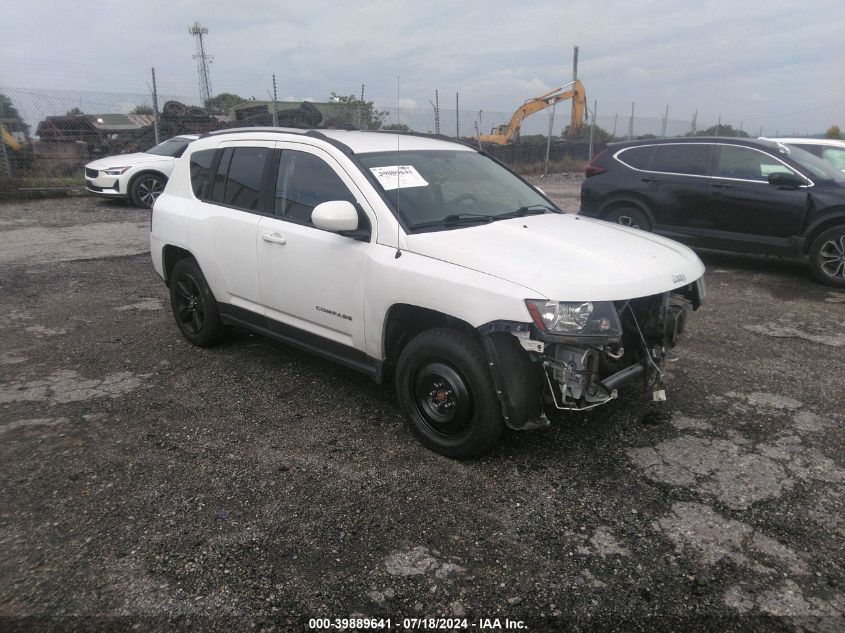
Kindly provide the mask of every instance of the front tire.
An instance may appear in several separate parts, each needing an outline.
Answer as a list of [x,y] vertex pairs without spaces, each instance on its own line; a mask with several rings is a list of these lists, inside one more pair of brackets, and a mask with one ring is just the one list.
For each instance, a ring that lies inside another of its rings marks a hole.
[[813,242],[810,247],[809,253],[811,269],[818,280],[825,284],[845,289],[845,225],[840,225],[831,228],[820,234]]
[[174,267],[170,277],[170,297],[172,310],[177,326],[184,337],[191,343],[199,347],[206,347],[216,345],[224,340],[227,330],[221,319],[216,300],[208,285],[198,264],[193,258],[185,258],[178,261]]
[[397,364],[395,379],[399,404],[413,431],[423,444],[441,454],[454,459],[469,459],[479,457],[490,450],[502,434],[504,423],[499,403],[482,348],[478,341],[459,331],[441,328],[425,331],[413,338],[403,350]]
[[646,214],[641,210],[631,207],[618,208],[613,209],[606,214],[603,219],[607,221],[634,228],[650,232],[651,228],[650,222]]
[[135,178],[132,182],[129,189],[129,195],[130,199],[135,206],[143,208],[151,208],[164,189],[167,181],[165,177],[159,174],[149,173],[145,173]]

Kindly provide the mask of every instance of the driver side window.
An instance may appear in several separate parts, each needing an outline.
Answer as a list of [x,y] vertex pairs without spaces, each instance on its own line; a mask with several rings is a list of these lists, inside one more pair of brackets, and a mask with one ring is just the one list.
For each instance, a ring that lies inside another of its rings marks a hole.
[[355,198],[333,169],[321,159],[311,154],[294,150],[283,150],[279,164],[276,182],[273,210],[274,215],[301,224],[311,225],[311,214],[315,206],[328,201],[343,200],[355,203]]
[[723,145],[720,148],[719,158],[716,172],[714,175],[718,177],[766,182],[771,173],[793,173],[789,168],[779,161],[765,153],[741,146]]

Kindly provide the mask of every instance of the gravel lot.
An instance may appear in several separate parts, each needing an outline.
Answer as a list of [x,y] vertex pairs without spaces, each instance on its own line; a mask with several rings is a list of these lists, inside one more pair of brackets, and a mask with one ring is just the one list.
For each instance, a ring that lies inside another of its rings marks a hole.
[[[639,407],[614,403],[541,432],[510,433],[490,455],[473,463],[452,462],[422,448],[403,424],[392,392],[351,371],[242,331],[218,349],[198,350],[181,339],[169,313],[166,291],[146,255],[147,212],[87,197],[0,204],[0,630],[214,630],[308,630],[308,618],[389,617],[397,631],[405,618],[433,616],[467,617],[469,630],[482,630],[483,618],[521,621],[531,630],[678,630],[841,631],[845,626],[845,447],[843,442],[845,365],[845,293],[817,285],[802,265],[773,259],[707,254],[709,301],[690,321],[687,333],[670,358],[668,392],[674,415],[670,424],[644,425]],[[557,175],[535,181],[568,210],[577,210],[579,176]]]

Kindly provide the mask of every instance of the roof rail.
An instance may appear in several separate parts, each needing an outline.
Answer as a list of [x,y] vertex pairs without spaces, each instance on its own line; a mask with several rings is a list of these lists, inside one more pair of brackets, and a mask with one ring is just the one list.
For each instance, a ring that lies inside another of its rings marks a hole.
[[332,145],[347,155],[354,155],[353,150],[345,144],[324,134],[321,130],[315,129],[293,128],[267,127],[255,126],[257,127],[250,127],[228,128],[211,131],[199,136],[199,138],[206,138],[223,134],[232,133],[250,133],[259,132],[307,136],[321,140]]
[[459,138],[450,137],[442,134],[432,133],[427,133],[408,130],[409,131],[395,130],[383,130],[371,130],[372,132],[386,134],[394,134],[426,138],[430,138],[443,141],[461,144],[477,150],[477,148],[472,140],[466,140]]

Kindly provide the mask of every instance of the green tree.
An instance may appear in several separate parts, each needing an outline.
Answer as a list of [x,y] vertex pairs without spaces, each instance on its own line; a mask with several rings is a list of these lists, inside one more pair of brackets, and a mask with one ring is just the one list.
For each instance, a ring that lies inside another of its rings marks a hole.
[[0,93],[0,117],[4,126],[10,132],[23,132],[28,138],[30,126],[24,123],[18,111],[11,100],[7,95]]
[[236,94],[223,92],[204,101],[204,105],[207,110],[216,113],[224,114],[235,106],[247,100]]
[[152,106],[140,104],[134,107],[130,112],[130,114],[139,115],[150,115],[154,114]]
[[83,115],[84,113],[81,109],[77,107],[72,108],[66,112],[66,116],[76,116]]
[[381,129],[387,131],[395,131],[406,132],[410,131],[410,127],[408,125],[401,123],[392,123],[394,124],[383,125]]
[[518,141],[518,142],[522,144],[533,145],[547,144],[547,137],[542,134],[527,134],[525,135],[520,135]]
[[[18,141],[24,140],[19,147],[6,146],[13,179],[19,177],[30,170],[34,162],[34,155],[29,136],[29,125],[24,123],[18,111],[9,97],[4,94],[0,93],[0,125]],[[0,165],[0,180],[5,179],[5,171]],[[0,143],[5,143],[5,139],[0,137]]]
[[[589,141],[591,132],[589,123],[581,126],[571,133],[571,126],[567,124],[560,137],[566,140],[581,141]],[[594,143],[605,143],[613,140],[612,134],[600,126],[596,125],[593,129],[593,139]]]
[[825,133],[825,138],[834,139],[841,139],[841,131],[839,125],[832,125]]
[[[734,128],[728,124],[719,124],[695,132],[694,136],[709,136],[732,137],[748,138],[750,136],[746,132]],[[693,136],[693,133],[688,133],[684,136]]]
[[362,101],[354,95],[343,96],[332,92],[329,100],[333,105],[334,115],[325,122],[327,126],[331,125],[357,127],[361,129],[376,130],[381,128],[385,118],[389,113],[385,111],[379,111],[375,109],[374,102],[370,101]]

